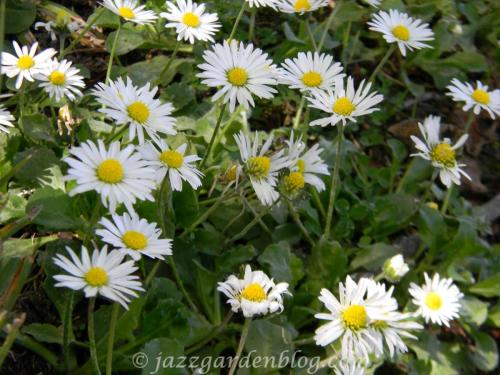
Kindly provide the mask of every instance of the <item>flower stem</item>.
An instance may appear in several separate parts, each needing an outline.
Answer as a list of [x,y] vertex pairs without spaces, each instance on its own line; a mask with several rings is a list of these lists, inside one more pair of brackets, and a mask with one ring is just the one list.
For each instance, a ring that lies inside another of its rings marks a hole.
[[294,207],[292,203],[289,199],[285,198],[288,208],[289,212],[293,219],[295,223],[299,228],[302,233],[311,246],[315,247],[315,244],[308,232],[307,230],[300,219],[300,217]]
[[468,115],[467,122],[466,122],[464,134],[468,134],[471,126],[475,117],[475,116],[472,110],[471,110]]
[[396,193],[400,193],[408,177],[411,170],[415,164],[416,163],[416,159],[414,156],[411,161],[408,165],[405,172],[400,180],[396,189]]
[[97,21],[104,13],[105,8],[101,8],[98,13],[90,23],[87,23],[85,27],[78,35],[62,52],[60,58],[62,59],[69,51],[73,49],[73,48],[84,36]]
[[389,48],[386,53],[380,61],[379,63],[373,71],[368,80],[368,82],[372,82],[382,67],[383,67],[394,51],[396,47],[395,43],[394,45],[393,43]]
[[111,319],[109,327],[108,339],[107,346],[106,369],[106,375],[111,375],[112,373],[113,355],[113,351],[115,332],[118,315],[119,311],[119,307],[120,307],[118,303],[114,303],[112,308]]
[[110,76],[116,50],[118,38],[121,30],[121,21],[119,21],[119,25],[117,30],[116,31],[115,37],[113,42],[111,51],[108,63],[108,65],[106,73],[105,84],[109,83]]
[[251,11],[250,26],[249,24],[248,41],[251,42],[252,42],[254,35],[255,26],[256,18],[256,8],[252,8]]
[[448,189],[444,200],[441,208],[441,212],[443,215],[446,214],[449,204],[450,200],[454,187],[453,183]]
[[321,37],[320,41],[317,47],[317,51],[320,52],[325,43],[326,37],[333,21],[335,17],[335,16],[340,8],[342,3],[340,2],[341,1],[337,2],[335,7],[331,12],[329,18],[328,18],[324,27],[323,33]]
[[94,325],[94,310],[96,297],[92,297],[89,301],[88,308],[88,328],[89,348],[91,359],[92,365],[94,369],[94,374],[101,375],[96,350],[95,332]]
[[181,43],[182,42],[178,41],[177,42],[172,53],[165,66],[161,72],[159,77],[161,81],[164,77],[164,76],[168,71],[177,54],[180,47]]
[[222,121],[223,116],[225,112],[227,105],[227,103],[225,103],[221,105],[220,109],[220,113],[213,133],[208,146],[204,157],[200,164],[199,169],[201,170],[204,166],[208,160],[209,157],[215,140],[220,128]]
[[314,35],[312,31],[310,23],[308,18],[306,18],[305,21],[305,26],[309,37],[311,41],[313,47],[315,51],[318,51],[318,47],[315,40]]
[[70,333],[72,330],[72,312],[73,306],[74,292],[70,291],[67,299],[65,308],[64,312],[63,331],[63,347],[64,367],[66,372],[69,373],[70,368],[69,349],[69,343]]
[[339,172],[340,166],[342,159],[342,151],[344,126],[339,124],[339,130],[337,138],[336,153],[335,163],[334,168],[332,175],[328,208],[327,209],[326,221],[324,231],[324,235],[325,239],[329,238],[330,234],[333,212],[336,195],[336,191],[339,178]]
[[234,375],[234,374],[238,367],[240,357],[242,353],[248,334],[251,323],[251,318],[246,318],[245,321],[244,325],[242,329],[241,335],[236,354],[233,360],[230,370],[229,369],[228,375]]
[[303,108],[305,104],[305,99],[306,101],[305,95],[302,95],[302,97],[298,108],[297,109],[295,117],[293,123],[293,129],[298,129],[300,122],[303,110]]
[[199,314],[199,312],[198,308],[194,303],[186,289],[181,279],[176,266],[173,256],[170,256],[168,264],[169,262],[173,274],[177,284],[188,304],[192,310]]
[[240,21],[243,14],[246,8],[246,5],[247,1],[245,0],[243,0],[242,6],[238,14],[236,19],[229,37],[228,39],[231,43],[232,38],[233,39]]

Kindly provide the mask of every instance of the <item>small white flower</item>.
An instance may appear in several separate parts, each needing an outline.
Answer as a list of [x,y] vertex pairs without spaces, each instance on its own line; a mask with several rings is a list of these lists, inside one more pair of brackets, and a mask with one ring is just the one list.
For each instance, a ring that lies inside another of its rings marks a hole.
[[388,280],[392,282],[396,282],[400,280],[409,270],[409,266],[405,263],[404,258],[401,254],[398,254],[386,260],[384,264],[383,269],[384,277]]
[[269,137],[262,147],[260,147],[260,139],[256,131],[253,143],[248,135],[241,131],[234,138],[239,148],[241,159],[246,167],[244,169],[249,178],[258,198],[263,205],[270,206],[279,198],[279,194],[276,190],[277,180],[277,176],[280,170],[290,167],[293,162],[289,158],[285,156],[283,150],[268,156],[268,152],[272,143],[273,137]]
[[144,291],[138,276],[132,275],[137,269],[132,260],[123,262],[125,255],[116,250],[107,253],[107,246],[103,246],[102,250],[94,249],[91,258],[86,247],[82,246],[81,258],[78,257],[72,249],[66,247],[71,259],[58,253],[54,258],[54,263],[66,271],[70,275],[55,275],[54,279],[59,282],[54,285],[57,287],[65,287],[74,290],[83,290],[86,298],[94,297],[100,295],[121,304],[126,309],[128,309],[128,302],[133,298],[138,297],[137,291]]
[[279,0],[245,0],[249,5],[251,7],[270,7],[276,10],[276,7]]
[[127,21],[143,25],[145,24],[152,23],[158,18],[156,14],[152,11],[144,9],[146,5],[139,5],[139,2],[135,0],[103,0],[102,5],[114,13],[118,15]]
[[269,313],[282,312],[284,308],[283,305],[283,294],[292,295],[288,290],[288,283],[283,282],[277,284],[262,271],[252,271],[250,266],[246,265],[243,280],[234,275],[229,276],[225,282],[219,282],[217,290],[221,292],[228,297],[228,302],[234,312],[242,312],[245,317],[250,318],[256,315],[266,315]]
[[269,86],[278,84],[275,78],[275,68],[268,56],[259,49],[250,44],[246,46],[242,43],[233,40],[230,44],[226,41],[222,44],[214,44],[212,50],[205,51],[203,57],[205,62],[198,67],[203,71],[196,76],[203,78],[202,82],[210,87],[218,87],[219,89],[211,100],[216,101],[222,97],[224,103],[229,103],[229,108],[232,113],[235,109],[237,103],[242,105],[247,109],[255,104],[251,94],[260,98],[269,99],[278,91]]
[[177,0],[177,5],[170,1],[165,2],[169,12],[160,13],[161,17],[166,18],[169,22],[164,26],[168,28],[175,28],[178,35],[177,40],[188,40],[192,45],[196,40],[209,41],[214,42],[213,35],[219,30],[221,26],[218,22],[218,16],[214,13],[205,13],[205,4],[199,5],[191,0]]
[[360,366],[356,363],[351,361],[340,361],[336,367],[334,368],[335,374],[336,375],[364,375],[365,373],[364,368]]
[[281,12],[288,13],[296,13],[303,14],[306,12],[312,12],[322,7],[328,6],[328,0],[280,0],[278,3],[278,7]]
[[120,78],[116,81],[110,81],[108,85],[100,82],[92,92],[97,98],[98,102],[105,107],[98,110],[115,120],[118,125],[125,124],[129,124],[129,139],[132,140],[138,135],[139,144],[144,144],[144,130],[153,139],[158,139],[157,132],[175,136],[176,132],[174,128],[175,120],[171,115],[174,107],[169,103],[163,103],[159,100],[154,98],[159,89],[156,86],[151,89],[149,83],[140,88],[136,87],[127,76],[126,83]]
[[63,159],[70,167],[64,180],[76,180],[77,186],[69,192],[70,196],[94,190],[100,194],[102,203],[114,214],[118,204],[123,203],[129,212],[133,212],[133,206],[137,199],[155,201],[151,193],[155,187],[154,176],[154,170],[148,167],[146,161],[142,160],[139,153],[134,152],[134,145],[129,145],[121,151],[119,142],[112,142],[107,149],[102,140],[98,140],[97,145],[90,140],[77,147],[73,147],[69,150],[70,156]]
[[421,133],[424,139],[424,141],[414,136],[410,136],[419,152],[410,156],[418,156],[431,161],[432,165],[439,169],[440,177],[443,184],[449,188],[452,183],[460,186],[460,176],[462,175],[470,180],[470,176],[461,168],[466,164],[458,164],[456,158],[456,150],[462,146],[468,138],[467,134],[462,135],[456,143],[452,147],[450,139],[446,138],[441,141],[439,136],[440,128],[440,117],[436,116],[428,116],[423,123],[418,124]]
[[156,223],[148,223],[145,219],[141,219],[134,211],[132,214],[125,213],[121,216],[116,214],[112,214],[112,221],[103,217],[99,223],[105,228],[96,230],[96,234],[101,237],[103,242],[111,245],[120,251],[132,257],[135,261],[140,260],[142,255],[155,259],[160,259],[165,260],[165,256],[172,255],[172,240],[168,239],[160,239],[161,232]]
[[435,324],[449,326],[449,322],[459,316],[460,304],[463,295],[455,284],[454,286],[452,279],[440,278],[439,274],[435,274],[432,279],[424,272],[425,284],[421,286],[411,283],[409,291],[413,298],[413,302],[418,308],[417,313],[424,317],[426,322],[430,321]]
[[373,20],[368,23],[370,30],[376,31],[382,33],[385,40],[389,43],[397,43],[401,53],[404,57],[406,54],[406,49],[413,52],[413,49],[432,48],[431,46],[422,42],[434,40],[434,34],[427,23],[423,23],[420,19],[414,19],[407,14],[399,12],[398,10],[392,9],[389,12],[381,11],[374,15]]
[[166,176],[169,179],[172,190],[177,191],[182,191],[182,182],[185,181],[190,184],[194,190],[198,189],[202,184],[200,177],[204,175],[192,164],[201,159],[196,155],[185,155],[187,144],[183,144],[175,150],[171,149],[163,140],[154,141],[156,143],[149,142],[138,148],[138,150],[151,168],[154,169],[154,173],[157,183],[160,184]]
[[13,115],[6,109],[1,105],[0,106],[0,131],[2,131],[6,133],[10,133],[8,127],[14,127],[12,121],[16,121]]
[[341,73],[344,67],[338,62],[334,62],[331,55],[307,52],[308,53],[300,52],[297,57],[285,60],[282,65],[282,69],[278,71],[280,83],[288,85],[293,89],[298,89],[302,91],[310,91],[316,89],[327,90],[332,89],[335,84],[335,79],[344,77],[346,75]]
[[25,46],[20,47],[16,41],[13,41],[13,45],[16,55],[5,52],[1,52],[0,58],[1,64],[1,73],[6,75],[10,78],[17,76],[15,87],[18,89],[22,86],[23,78],[33,83],[35,74],[42,73],[49,63],[51,59],[56,53],[55,49],[49,48],[37,54],[38,43],[36,42],[29,48]]
[[54,41],[57,39],[57,35],[54,29],[56,25],[54,21],[43,22],[39,21],[40,22],[36,22],[34,26],[35,30],[37,30],[41,28],[45,29],[49,34],[52,41]]
[[354,87],[354,81],[352,77],[348,77],[347,81],[347,85],[344,89],[344,80],[340,77],[335,79],[335,91],[329,90],[325,92],[319,91],[315,91],[311,93],[313,96],[307,98],[311,107],[319,109],[324,112],[329,113],[329,117],[319,119],[311,122],[311,126],[319,125],[323,127],[330,125],[335,126],[339,121],[344,125],[349,121],[356,122],[356,117],[371,114],[379,109],[373,107],[378,104],[383,100],[383,96],[374,92],[370,93],[371,83],[365,84],[364,79],[356,91]]
[[80,89],[85,87],[82,76],[78,74],[80,70],[71,66],[72,62],[65,60],[59,62],[55,58],[42,74],[38,74],[34,77],[40,81],[40,86],[48,93],[51,98],[54,98],[59,101],[66,96],[70,101],[74,101],[77,96],[82,96]]
[[469,82],[463,83],[457,79],[453,79],[451,83],[447,88],[450,92],[446,94],[451,96],[454,101],[461,102],[465,102],[463,109],[464,111],[468,111],[472,108],[475,115],[479,115],[481,108],[487,111],[493,120],[496,116],[500,116],[500,89],[489,91],[487,85],[483,85],[480,81],[476,81],[476,89]]

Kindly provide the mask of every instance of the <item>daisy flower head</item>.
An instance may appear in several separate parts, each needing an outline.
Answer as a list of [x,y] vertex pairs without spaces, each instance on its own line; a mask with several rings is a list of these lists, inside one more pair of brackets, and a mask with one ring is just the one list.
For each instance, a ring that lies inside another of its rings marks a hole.
[[199,5],[191,0],[177,0],[176,4],[170,1],[166,2],[168,12],[159,13],[161,17],[165,18],[170,22],[165,25],[166,28],[175,28],[178,35],[177,40],[188,40],[192,45],[196,40],[209,41],[214,42],[213,35],[219,30],[221,26],[218,22],[218,16],[214,13],[205,13],[205,4]]
[[158,91],[158,87],[151,88],[149,83],[139,88],[134,85],[128,76],[125,83],[121,77],[114,81],[110,81],[109,84],[99,83],[93,92],[97,99],[104,107],[99,110],[114,120],[118,125],[125,124],[129,124],[129,139],[132,140],[137,136],[140,144],[145,143],[144,131],[153,139],[158,139],[157,133],[162,133],[170,135],[176,135],[175,124],[175,120],[171,115],[173,111],[173,106],[169,103],[163,103],[154,97]]
[[101,237],[103,242],[111,245],[119,251],[130,256],[136,261],[140,260],[142,255],[155,259],[165,260],[165,256],[172,255],[172,241],[169,239],[160,239],[161,234],[161,230],[157,228],[157,223],[148,223],[145,219],[141,219],[134,211],[130,214],[126,213],[122,215],[112,214],[112,220],[103,217],[99,223],[105,228],[96,230],[96,234]]
[[177,191],[182,191],[182,186],[184,180],[195,190],[202,185],[201,178],[204,175],[193,164],[201,159],[196,155],[185,155],[188,144],[182,144],[175,150],[170,148],[165,141],[160,139],[153,142],[149,142],[138,148],[143,158],[147,162],[149,167],[153,169],[157,184],[161,183],[166,176],[169,180],[172,190]]
[[470,180],[469,176],[462,168],[466,164],[459,164],[456,159],[456,150],[462,146],[468,138],[467,134],[462,135],[456,143],[452,145],[450,139],[446,138],[440,140],[439,131],[440,133],[440,117],[436,116],[428,116],[423,123],[419,123],[419,128],[424,140],[423,141],[415,136],[410,136],[419,152],[410,156],[418,156],[430,161],[434,167],[439,169],[439,173],[441,181],[448,188],[453,184],[460,185],[460,176],[462,175]]
[[82,92],[79,90],[85,87],[82,76],[80,74],[79,76],[80,70],[71,66],[72,62],[65,60],[58,62],[56,58],[50,62],[45,71],[41,74],[36,75],[35,78],[40,81],[40,86],[48,93],[51,98],[55,98],[57,102],[66,97],[71,101],[74,101],[78,96],[82,96]]
[[145,5],[139,5],[139,2],[136,0],[103,0],[102,5],[109,10],[122,18],[127,21],[142,25],[152,23],[158,18],[154,12],[150,10],[145,10]]
[[224,294],[228,298],[227,302],[231,305],[232,311],[237,312],[241,311],[245,318],[250,318],[256,315],[266,315],[269,313],[282,312],[284,308],[283,305],[283,294],[292,295],[288,290],[288,283],[282,282],[277,284],[262,271],[252,271],[250,266],[246,264],[243,280],[234,275],[229,276],[224,282],[219,282],[217,290]]
[[335,375],[364,375],[365,373],[364,368],[355,362],[351,361],[340,361],[336,367],[335,365],[334,371]]
[[319,90],[311,92],[312,97],[307,97],[310,107],[318,109],[329,114],[328,117],[319,119],[311,122],[311,126],[320,126],[324,127],[328,125],[334,126],[340,122],[345,126],[348,121],[356,122],[357,117],[373,113],[379,109],[374,107],[383,100],[383,95],[379,94],[375,91],[370,93],[371,83],[367,83],[363,80],[356,91],[354,87],[354,81],[352,77],[347,77],[347,83],[345,86],[343,78],[339,77],[335,79],[335,87],[334,91],[329,89],[325,92]]
[[280,0],[278,3],[278,7],[281,12],[288,13],[296,13],[303,14],[307,12],[312,12],[322,7],[328,6],[328,0]]
[[392,282],[398,282],[409,270],[409,268],[405,261],[403,256],[400,254],[398,254],[386,260],[383,267],[383,271],[384,277],[388,280]]
[[96,145],[93,141],[88,141],[77,147],[73,147],[68,152],[72,155],[63,159],[70,167],[64,180],[76,180],[77,186],[69,192],[70,196],[93,190],[100,194],[103,205],[114,213],[119,204],[123,203],[129,212],[133,212],[133,205],[138,200],[144,200],[155,201],[151,193],[155,186],[155,182],[153,178],[154,170],[148,167],[146,161],[142,160],[139,153],[135,152],[132,144],[121,150],[119,141],[112,142],[107,148],[102,140],[98,140]]
[[418,308],[417,313],[424,317],[426,322],[431,322],[435,324],[449,326],[449,322],[459,316],[460,302],[463,296],[457,286],[453,284],[453,279],[441,278],[439,274],[435,274],[432,279],[424,272],[425,283],[421,287],[411,282],[409,292],[413,298],[413,302]]
[[6,109],[1,105],[0,106],[0,131],[2,131],[6,133],[10,133],[8,127],[14,127],[12,121],[16,121],[13,115]]
[[317,89],[324,90],[331,89],[335,84],[335,78],[341,78],[346,75],[341,73],[344,67],[338,62],[334,62],[333,58],[331,55],[308,52],[301,52],[294,58],[287,59],[282,63],[282,68],[278,71],[280,83],[288,85],[293,89],[298,89],[302,91],[309,91]]
[[251,8],[256,7],[270,7],[276,10],[279,0],[243,0],[246,1],[248,3]]
[[496,116],[500,116],[500,89],[497,89],[489,91],[488,86],[483,84],[479,81],[476,82],[476,89],[469,82],[463,83],[457,79],[453,79],[447,88],[449,91],[447,95],[451,96],[454,101],[461,102],[465,102],[463,109],[465,111],[469,111],[472,107],[474,115],[478,115],[483,108],[491,117],[494,120]]
[[250,136],[242,131],[234,137],[240,151],[240,156],[244,166],[243,168],[245,173],[249,178],[258,198],[263,205],[270,206],[279,198],[279,194],[276,189],[278,175],[280,170],[289,167],[292,163],[289,158],[285,155],[283,150],[277,152],[273,154],[269,153],[273,138],[271,135],[261,147],[258,133],[256,132],[252,143]]
[[278,84],[275,78],[275,67],[266,53],[250,44],[246,45],[234,40],[229,43],[225,40],[223,44],[215,44],[212,50],[205,51],[203,57],[205,62],[198,66],[203,71],[196,76],[202,78],[202,82],[210,87],[219,87],[217,92],[211,100],[216,101],[222,97],[224,103],[229,103],[230,112],[234,111],[237,103],[243,105],[247,110],[250,106],[254,106],[253,94],[260,98],[270,99],[277,91],[270,86]]
[[35,75],[42,72],[50,63],[51,59],[56,53],[55,49],[49,48],[37,54],[38,43],[36,41],[29,49],[28,46],[21,46],[15,41],[13,41],[13,46],[15,51],[15,55],[5,52],[1,52],[0,58],[1,64],[1,73],[6,75],[10,78],[17,77],[15,86],[16,90],[20,88],[24,79],[33,83]]
[[83,290],[86,298],[95,297],[99,295],[119,303],[126,309],[128,309],[128,304],[132,298],[138,297],[137,291],[144,291],[138,276],[133,274],[137,269],[132,260],[123,262],[125,255],[116,250],[114,250],[108,253],[106,245],[101,250],[95,249],[90,257],[87,247],[82,246],[81,257],[79,257],[70,247],[65,247],[71,258],[58,254],[54,258],[54,263],[61,268],[65,270],[68,274],[55,275],[54,278],[57,282],[55,287],[65,287],[74,290]]
[[420,19],[414,19],[407,14],[391,8],[388,13],[384,11],[379,11],[368,24],[371,30],[379,32],[383,34],[383,38],[389,43],[397,43],[402,56],[406,56],[406,49],[413,51],[414,49],[433,48],[424,42],[434,40],[434,34],[427,23],[423,23]]

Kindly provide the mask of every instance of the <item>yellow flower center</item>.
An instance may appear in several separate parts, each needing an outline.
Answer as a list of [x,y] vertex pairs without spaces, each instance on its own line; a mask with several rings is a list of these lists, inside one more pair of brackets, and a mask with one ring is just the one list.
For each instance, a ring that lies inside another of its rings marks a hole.
[[200,24],[200,18],[195,14],[191,12],[188,12],[183,15],[182,21],[185,25],[190,27],[197,28]]
[[246,287],[242,292],[240,297],[253,302],[261,302],[267,298],[266,293],[265,291],[260,284],[256,283],[252,283],[247,286]]
[[166,165],[171,168],[176,168],[174,169],[180,168],[183,164],[183,155],[176,151],[170,150],[166,150],[161,153],[159,159],[160,157],[160,161]]
[[271,166],[271,161],[269,157],[263,156],[257,156],[249,159],[248,162],[248,170],[251,175],[258,178],[263,179],[267,177]]
[[100,267],[92,267],[86,274],[85,272],[84,278],[87,283],[91,286],[96,287],[105,286],[108,282],[108,275],[106,271],[102,268]]
[[32,57],[28,55],[25,55],[18,58],[17,66],[21,69],[25,70],[26,69],[30,69],[34,64],[35,63]]
[[68,23],[71,18],[71,17],[68,13],[63,10],[59,10],[56,15],[56,24],[61,25],[65,25]]
[[481,104],[486,105],[490,102],[490,98],[489,94],[485,91],[481,89],[476,89],[472,92],[471,96],[475,101]]
[[104,182],[112,184],[117,183],[122,181],[124,177],[124,173],[122,165],[120,161],[113,159],[109,159],[104,161],[98,166],[97,171],[97,175],[100,180]]
[[345,116],[349,116],[355,109],[356,108],[354,104],[346,97],[341,97],[336,100],[336,101],[333,106],[333,112],[334,112],[339,115]]
[[229,182],[234,181],[236,180],[237,174],[237,167],[236,165],[232,165],[226,172],[225,176],[225,180]]
[[248,74],[246,70],[242,68],[236,67],[231,69],[227,72],[227,78],[230,83],[236,86],[244,86],[248,79]]
[[455,152],[450,144],[446,143],[441,143],[434,147],[434,148],[431,152],[431,159],[436,162],[450,168],[455,166],[456,161],[455,156]]
[[314,71],[308,71],[310,72],[306,72],[302,77],[302,80],[305,85],[309,87],[316,87],[322,84],[322,76],[318,73]]
[[65,82],[65,75],[63,72],[57,71],[53,71],[49,76],[49,78],[50,82],[54,85],[63,85]]
[[118,12],[120,16],[127,19],[131,19],[135,18],[135,15],[132,9],[128,7],[122,7],[118,9]]
[[303,159],[299,159],[297,162],[297,166],[298,170],[300,173],[304,173],[305,171],[305,161]]
[[410,32],[408,28],[406,26],[402,25],[396,25],[392,30],[393,35],[398,39],[404,41],[408,41],[410,37]]
[[342,314],[342,319],[345,327],[349,329],[354,331],[359,330],[365,327],[367,323],[368,317],[366,310],[363,306],[359,305],[352,305],[345,309]]
[[284,186],[286,191],[290,193],[295,193],[299,191],[305,186],[305,182],[303,174],[299,172],[293,172],[286,176],[284,178]]
[[296,12],[307,11],[311,8],[311,4],[310,4],[309,0],[296,0],[294,5],[294,9]]
[[426,297],[425,299],[425,303],[428,308],[432,310],[438,310],[441,308],[442,304],[442,300],[440,296],[435,292],[429,292]]
[[141,124],[143,124],[148,120],[150,113],[149,108],[142,102],[138,101],[129,105],[127,108],[128,115],[134,120]]
[[146,236],[142,233],[136,231],[130,230],[126,232],[125,232],[122,238],[122,240],[127,247],[134,250],[141,250],[145,248],[148,244],[148,240]]
[[439,208],[438,204],[435,202],[431,202],[433,201],[429,202],[426,203],[427,207],[431,208],[432,209],[438,210]]

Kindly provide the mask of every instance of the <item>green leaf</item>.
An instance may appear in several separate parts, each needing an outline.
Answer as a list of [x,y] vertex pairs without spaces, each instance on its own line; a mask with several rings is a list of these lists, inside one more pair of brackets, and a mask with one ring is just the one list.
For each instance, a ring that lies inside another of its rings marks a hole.
[[56,327],[50,324],[33,323],[22,328],[22,333],[28,334],[32,336],[37,340],[42,342],[62,344],[63,336],[62,327]]
[[40,186],[40,179],[45,179],[49,174],[48,169],[55,165],[60,165],[60,159],[55,155],[53,151],[45,147],[32,147],[17,154],[15,158],[16,163],[24,159],[30,155],[31,157],[24,166],[15,172],[15,178],[20,182],[28,186]]
[[477,368],[483,371],[491,371],[497,367],[498,363],[498,348],[496,343],[494,339],[489,335],[483,332],[479,332],[473,331],[471,333],[475,340],[475,350],[471,356],[474,363]]
[[224,276],[229,273],[233,271],[240,265],[247,263],[257,255],[256,249],[251,245],[241,245],[223,252],[221,255],[216,258],[215,262],[217,271],[220,276]]
[[1,253],[2,257],[9,258],[22,258],[28,256],[32,256],[37,249],[42,246],[49,242],[54,241],[58,239],[58,235],[52,235],[50,236],[40,237],[36,237],[32,239],[11,239],[3,242],[3,250]]
[[482,325],[486,321],[488,314],[488,304],[474,297],[466,296],[461,300],[462,309],[461,313],[464,319],[469,322],[473,323],[478,326]]
[[425,244],[432,248],[438,248],[447,243],[448,239],[447,232],[447,227],[441,214],[438,210],[424,206],[419,211],[416,221],[419,231],[419,233]]
[[[141,46],[144,42],[142,35],[134,30],[122,28],[119,33],[115,53],[118,56],[124,55],[128,53]],[[119,31],[114,31],[108,35],[105,43],[105,47],[108,52],[111,52],[112,47],[115,40],[116,34]]]
[[186,183],[184,183],[182,191],[174,191],[172,195],[173,208],[174,208],[176,220],[176,224],[180,225],[184,227],[188,227],[199,217],[199,212],[197,196],[194,190]]
[[29,29],[29,28],[36,18],[36,6],[34,2],[27,0],[23,1],[19,0],[7,0],[6,4],[5,15],[5,32],[8,34],[17,34]]
[[20,118],[19,122],[19,126],[25,136],[35,142],[40,141],[44,141],[56,145],[58,144],[56,138],[56,133],[49,118],[41,114],[35,114],[33,115],[27,115]]
[[385,260],[397,254],[398,250],[394,246],[382,243],[376,243],[372,245],[364,246],[362,250],[356,251],[356,255],[350,263],[350,269],[354,270],[361,267],[371,271],[374,271],[382,267]]
[[290,254],[291,256],[290,246],[285,242],[279,242],[281,243],[269,245],[259,257],[258,260],[261,265],[265,268],[270,276],[277,282],[286,282],[291,283],[292,279],[292,272],[290,268]]
[[496,327],[500,327],[500,302],[498,302],[495,306],[490,309],[489,308],[488,317],[488,324],[490,324]]
[[490,278],[477,283],[469,288],[469,293],[477,294],[486,297],[500,297],[500,288],[498,287],[500,283],[500,274],[496,274]]
[[[179,363],[179,357],[183,355],[184,348],[181,343],[174,339],[161,337],[147,342],[140,352],[144,354],[147,359],[147,365],[143,367],[141,366],[143,375],[155,374],[160,375],[169,375],[188,374],[187,368],[177,368],[177,364]],[[157,370],[158,362],[158,357],[160,360],[160,364]]]
[[307,266],[308,271],[307,273],[311,278],[315,279],[328,281],[328,285],[324,286],[327,287],[333,285],[340,279],[344,278],[347,268],[347,256],[345,250],[339,243],[327,241],[321,239],[311,251],[311,255],[308,260],[310,262]]

